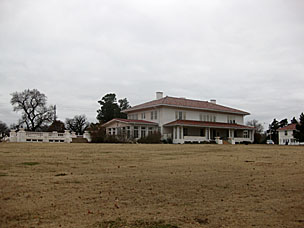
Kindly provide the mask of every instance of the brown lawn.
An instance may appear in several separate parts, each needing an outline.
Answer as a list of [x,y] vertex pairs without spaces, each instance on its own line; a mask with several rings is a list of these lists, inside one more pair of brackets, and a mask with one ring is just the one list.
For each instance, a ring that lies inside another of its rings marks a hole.
[[0,143],[0,227],[89,227],[114,228],[123,227],[146,228],[217,227],[304,227],[304,147],[294,146],[252,145],[138,145],[116,144],[62,144]]

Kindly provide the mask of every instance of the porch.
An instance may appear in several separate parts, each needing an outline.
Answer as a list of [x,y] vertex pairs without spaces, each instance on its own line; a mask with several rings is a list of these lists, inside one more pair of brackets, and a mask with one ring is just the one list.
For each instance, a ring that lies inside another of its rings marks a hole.
[[184,120],[180,121],[175,121],[175,123],[170,123],[165,125],[167,133],[171,131],[173,143],[178,144],[189,143],[198,143],[214,141],[218,144],[223,144],[223,141],[226,141],[231,144],[246,142],[252,143],[254,139],[254,129],[248,126],[240,125],[236,124],[220,123],[213,123],[197,121],[191,121]]

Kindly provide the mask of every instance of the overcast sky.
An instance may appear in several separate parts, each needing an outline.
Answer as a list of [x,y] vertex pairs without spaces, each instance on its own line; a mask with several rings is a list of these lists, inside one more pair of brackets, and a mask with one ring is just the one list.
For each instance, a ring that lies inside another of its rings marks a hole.
[[59,119],[64,120],[78,114],[85,114],[90,121],[96,122],[96,111],[99,107],[97,101],[106,94],[112,92],[116,93],[118,98],[127,98],[132,106],[154,99],[156,91],[163,91],[165,95],[203,100],[217,99],[217,103],[251,112],[246,120],[256,119],[267,125],[274,119],[298,117],[304,109],[304,0],[298,0],[162,0],[113,0],[109,1],[95,0],[0,0],[0,119],[8,124],[16,123],[20,115],[13,112],[10,102],[12,92],[35,88],[47,95],[49,104],[56,104]]

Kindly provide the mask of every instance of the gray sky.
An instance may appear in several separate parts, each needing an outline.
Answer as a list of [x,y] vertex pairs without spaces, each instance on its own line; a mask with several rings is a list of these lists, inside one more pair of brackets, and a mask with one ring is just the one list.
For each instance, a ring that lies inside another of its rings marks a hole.
[[245,120],[256,119],[267,125],[274,119],[298,117],[304,108],[304,0],[205,0],[155,0],[151,1],[133,0],[114,0],[110,1],[94,0],[44,0],[0,0],[0,119],[8,124],[16,122],[20,115],[13,112],[10,100],[12,92],[35,88],[47,95],[49,104],[57,104],[59,119],[64,120],[78,114],[86,114],[90,121],[96,121],[96,111],[99,107],[97,101],[107,93],[112,92],[116,93],[118,98],[127,98],[133,106],[140,103],[154,99],[156,91],[163,91],[165,95],[204,100],[216,99],[219,104],[241,109],[252,113]]

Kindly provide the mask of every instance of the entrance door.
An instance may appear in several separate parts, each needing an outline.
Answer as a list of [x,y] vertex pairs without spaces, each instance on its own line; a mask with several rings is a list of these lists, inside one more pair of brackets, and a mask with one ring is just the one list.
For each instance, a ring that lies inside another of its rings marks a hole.
[[216,130],[212,129],[213,130],[210,130],[211,137],[209,138],[214,139],[216,136]]

